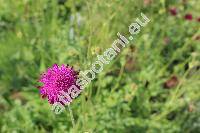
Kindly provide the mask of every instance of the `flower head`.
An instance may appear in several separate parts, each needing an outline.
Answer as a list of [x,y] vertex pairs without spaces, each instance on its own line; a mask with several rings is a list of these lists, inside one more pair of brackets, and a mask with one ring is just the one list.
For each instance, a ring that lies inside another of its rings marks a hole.
[[200,22],[200,17],[196,19],[198,20],[196,21]]
[[177,14],[177,9],[175,8],[170,8],[169,11],[171,15],[176,16]]
[[191,21],[193,18],[192,14],[189,14],[189,13],[185,15],[185,19]]
[[72,69],[74,68],[67,66],[69,65],[64,65],[64,64],[59,67],[57,64],[54,64],[52,68],[48,68],[48,70],[40,76],[39,82],[44,83],[42,84],[44,85],[39,87],[42,98],[46,98],[47,97],[50,104],[52,104],[59,101],[59,97],[60,91],[68,92],[68,90],[70,87],[70,86],[75,84],[78,77],[78,72]]

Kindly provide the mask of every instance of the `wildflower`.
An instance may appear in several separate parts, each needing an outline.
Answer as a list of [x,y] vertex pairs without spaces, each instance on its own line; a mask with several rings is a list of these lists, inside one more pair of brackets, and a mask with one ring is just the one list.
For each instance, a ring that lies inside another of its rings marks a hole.
[[198,20],[196,21],[200,22],[200,17],[196,19]]
[[171,15],[176,16],[177,14],[177,9],[175,8],[170,8],[169,11]]
[[73,68],[63,64],[60,68],[57,64],[54,64],[52,68],[48,68],[47,72],[43,73],[38,81],[44,83],[42,84],[44,85],[39,87],[42,98],[46,98],[47,97],[50,104],[52,104],[56,102],[60,102],[59,97],[61,91],[68,92],[70,87],[75,84],[78,77],[78,73],[74,70],[73,69]]
[[185,19],[191,21],[193,19],[192,14],[189,14],[189,13],[185,15]]
[[164,84],[164,88],[166,89],[170,89],[171,88],[176,87],[179,82],[179,81],[178,77],[174,75],[175,76],[170,77]]

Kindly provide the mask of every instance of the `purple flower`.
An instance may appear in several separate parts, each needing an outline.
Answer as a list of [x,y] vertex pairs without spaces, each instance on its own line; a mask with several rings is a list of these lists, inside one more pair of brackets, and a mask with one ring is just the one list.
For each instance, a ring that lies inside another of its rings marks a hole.
[[76,72],[73,68],[63,64],[60,68],[57,64],[54,64],[52,68],[48,68],[48,70],[40,76],[39,82],[42,82],[43,84],[44,85],[39,87],[42,98],[46,98],[47,97],[50,104],[52,104],[56,102],[59,102],[59,97],[60,91],[68,92],[68,88],[69,89],[71,85],[75,85],[78,77],[78,72]]
[[177,9],[173,7],[174,8],[170,8],[169,11],[171,15],[176,16],[177,14]]
[[192,14],[189,14],[189,13],[185,15],[185,19],[191,21],[193,19]]
[[196,21],[200,22],[200,17],[196,19],[198,20]]

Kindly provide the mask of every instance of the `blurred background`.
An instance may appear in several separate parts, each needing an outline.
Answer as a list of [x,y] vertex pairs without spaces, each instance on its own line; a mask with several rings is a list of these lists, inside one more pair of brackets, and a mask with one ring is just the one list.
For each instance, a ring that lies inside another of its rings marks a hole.
[[[58,133],[62,132],[81,133],[166,133],[200,133],[200,75],[199,71],[200,65],[200,0],[84,0],[0,0],[0,118],[0,133],[49,133],[53,132]],[[51,110],[51,106],[46,99],[42,99],[37,88],[39,75],[55,63],[60,64],[68,64],[72,66],[77,70],[85,70],[89,68],[92,62],[96,60],[96,54],[102,54],[105,49],[111,46],[112,42],[117,38],[117,33],[119,32],[124,35],[129,35],[128,30],[128,26],[138,18],[142,12],[151,20],[146,27],[142,28],[141,31],[129,45],[108,65],[104,69],[85,89],[72,103],[71,107],[75,121],[74,128],[70,118],[70,114],[67,108],[61,115],[55,115]]]

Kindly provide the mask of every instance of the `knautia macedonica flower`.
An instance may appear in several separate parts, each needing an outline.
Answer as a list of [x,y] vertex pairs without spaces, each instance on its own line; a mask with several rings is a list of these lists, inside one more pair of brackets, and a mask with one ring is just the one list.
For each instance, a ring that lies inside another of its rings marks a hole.
[[74,86],[78,77],[78,72],[77,72],[71,67],[67,65],[64,65],[64,64],[59,67],[57,64],[54,64],[52,68],[48,68],[48,70],[40,76],[39,82],[44,83],[42,84],[44,85],[39,87],[42,98],[46,98],[47,97],[50,104],[55,104],[53,103],[58,102],[60,101],[59,96],[61,91],[63,91],[67,93],[69,89],[73,84]]
[[197,22],[200,22],[200,17],[198,17],[197,20]]
[[169,9],[170,14],[174,16],[178,15],[177,14],[177,9],[173,7]]
[[187,13],[184,18],[187,20],[191,21],[193,18],[192,14],[188,13]]

